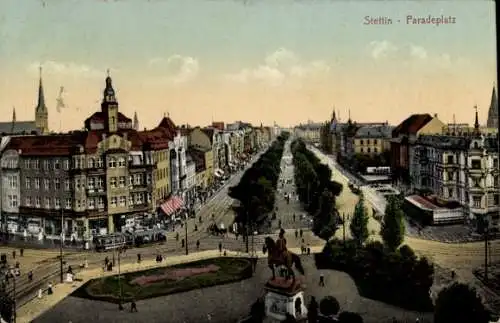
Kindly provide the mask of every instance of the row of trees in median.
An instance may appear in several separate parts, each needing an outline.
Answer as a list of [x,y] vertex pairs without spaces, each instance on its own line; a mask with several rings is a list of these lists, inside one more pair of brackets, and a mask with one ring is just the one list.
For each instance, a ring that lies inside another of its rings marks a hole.
[[306,145],[302,140],[298,139],[292,143],[291,149],[293,157],[295,185],[299,199],[308,213],[313,216],[313,232],[319,237],[325,240],[330,239],[334,234],[340,223],[340,218],[336,209],[335,200],[341,193],[343,188],[341,184],[331,180],[332,174],[330,167],[322,163],[316,155],[308,149]]
[[275,192],[280,173],[280,165],[285,143],[289,137],[289,133],[282,133],[271,145],[263,155],[245,172],[236,186],[229,188],[229,196],[239,201],[240,205],[236,209],[237,215],[235,221],[245,226],[249,223],[261,224],[267,218],[268,214],[274,209],[275,199]]

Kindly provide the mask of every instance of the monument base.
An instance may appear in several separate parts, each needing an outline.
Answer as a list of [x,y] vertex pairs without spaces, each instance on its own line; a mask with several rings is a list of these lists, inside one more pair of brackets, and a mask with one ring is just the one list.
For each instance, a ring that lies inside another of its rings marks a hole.
[[307,310],[302,287],[299,277],[296,278],[295,282],[291,279],[286,280],[284,277],[276,277],[275,279],[268,281],[265,287],[266,290],[265,299],[266,316],[277,321],[282,321],[286,319],[286,313],[292,316],[297,320],[301,320],[307,317]]

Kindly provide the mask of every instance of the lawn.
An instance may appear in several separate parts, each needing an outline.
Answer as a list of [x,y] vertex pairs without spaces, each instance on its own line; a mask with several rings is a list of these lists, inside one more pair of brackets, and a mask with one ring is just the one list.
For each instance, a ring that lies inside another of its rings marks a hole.
[[123,302],[134,300],[146,299],[176,293],[239,281],[248,278],[252,277],[252,266],[249,259],[243,258],[222,257],[175,265],[167,267],[162,267],[130,273],[105,277],[91,280],[75,291],[72,295],[78,297],[106,301],[116,303],[120,302],[120,285],[121,283],[122,299]]

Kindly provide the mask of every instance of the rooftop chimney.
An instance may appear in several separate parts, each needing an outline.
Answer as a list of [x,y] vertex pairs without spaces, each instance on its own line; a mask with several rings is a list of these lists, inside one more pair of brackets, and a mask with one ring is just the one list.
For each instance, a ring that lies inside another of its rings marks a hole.
[[437,118],[438,116],[438,114],[436,112],[434,115],[434,118]]

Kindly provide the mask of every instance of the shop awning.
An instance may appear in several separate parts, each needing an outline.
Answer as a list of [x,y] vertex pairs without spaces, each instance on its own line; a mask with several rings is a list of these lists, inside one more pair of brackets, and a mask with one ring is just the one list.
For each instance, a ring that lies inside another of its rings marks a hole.
[[162,211],[167,215],[170,215],[174,213],[182,207],[184,206],[184,202],[181,197],[177,196],[173,196],[163,203],[161,206]]

